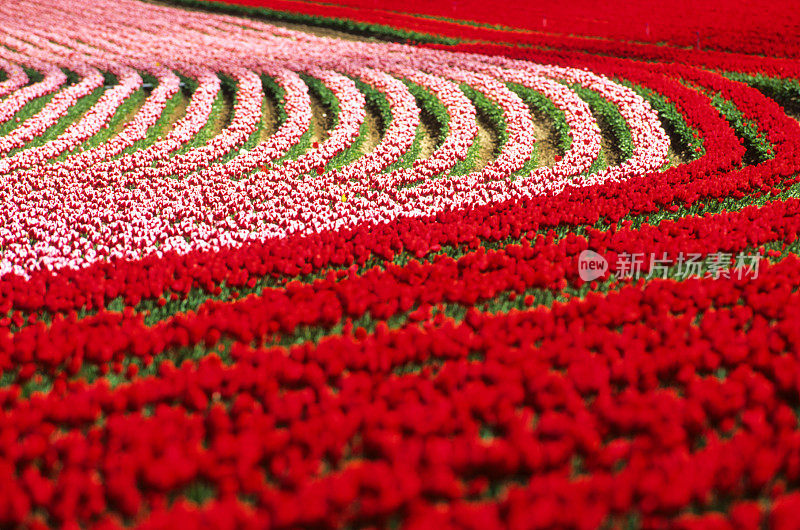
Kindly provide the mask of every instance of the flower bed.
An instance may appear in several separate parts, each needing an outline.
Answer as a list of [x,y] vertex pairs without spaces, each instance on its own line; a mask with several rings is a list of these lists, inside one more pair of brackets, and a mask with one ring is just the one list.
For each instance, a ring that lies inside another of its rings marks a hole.
[[[644,39],[633,34],[646,15],[635,10],[630,21],[566,36],[564,10],[554,10],[547,33],[486,26],[493,14],[469,3],[470,23],[431,17],[442,15],[412,1],[399,10],[287,0],[248,3],[251,13],[383,37],[373,41],[320,36],[237,15],[234,4],[199,3],[227,11],[223,14],[122,0],[30,2],[0,13],[0,218],[0,526],[297,526],[648,527],[792,528],[800,501],[798,336],[800,139],[795,41],[766,31],[760,40],[713,33],[703,50],[686,50],[686,31],[663,17]],[[707,29],[716,27],[710,7],[695,19]],[[773,58],[741,54],[771,48]]]

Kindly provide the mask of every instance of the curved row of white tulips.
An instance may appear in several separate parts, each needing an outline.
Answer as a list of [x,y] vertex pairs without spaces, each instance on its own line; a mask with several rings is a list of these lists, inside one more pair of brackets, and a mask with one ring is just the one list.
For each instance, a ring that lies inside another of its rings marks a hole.
[[[664,164],[669,143],[655,112],[634,91],[587,71],[490,57],[414,48],[398,44],[356,42],[318,37],[253,21],[142,4],[131,0],[21,0],[13,8],[0,5],[0,67],[8,74],[0,89],[0,123],[10,120],[34,98],[54,94],[43,108],[0,137],[0,152],[13,155],[0,160],[0,207],[4,214],[0,227],[0,274],[81,266],[114,257],[133,259],[169,251],[213,250],[250,241],[343,228],[365,222],[385,222],[403,216],[426,217],[442,211],[559,192],[568,186],[585,186],[654,172]],[[530,109],[507,85],[510,81],[541,92],[564,112],[572,137],[571,148],[555,165],[521,172],[536,151]],[[595,91],[617,106],[631,132],[635,151],[628,160],[590,175],[586,172],[600,152],[600,132],[589,108],[566,84],[577,84]],[[467,157],[478,132],[475,107],[458,86],[464,82],[498,106],[504,115],[507,139],[495,157],[477,171],[457,176],[448,174],[455,164]],[[386,171],[413,146],[421,111],[403,79],[417,84],[440,100],[449,115],[448,134],[429,157],[404,168]],[[365,119],[365,99],[354,78],[385,94],[392,115],[377,146],[343,167],[329,167],[330,160],[355,144]],[[308,87],[297,73],[306,73],[322,81],[338,100],[337,124],[324,139],[293,159],[285,158],[311,127],[312,113]],[[259,129],[264,93],[260,75],[268,75],[283,89],[286,120],[266,139],[248,150],[243,147]],[[143,104],[107,142],[84,152],[77,148],[108,124],[123,103],[143,85],[139,72],[155,76],[157,83]],[[236,81],[236,101],[230,122],[210,140],[189,150],[186,146],[208,122],[221,89],[219,72]],[[180,88],[176,71],[198,83],[183,117],[155,141],[131,151],[149,133]],[[103,71],[113,73],[118,79],[87,112],[54,140],[24,148],[65,116],[71,106],[103,85]],[[43,73],[43,81],[29,84],[23,66]],[[75,72],[81,79],[68,86],[62,68]]]

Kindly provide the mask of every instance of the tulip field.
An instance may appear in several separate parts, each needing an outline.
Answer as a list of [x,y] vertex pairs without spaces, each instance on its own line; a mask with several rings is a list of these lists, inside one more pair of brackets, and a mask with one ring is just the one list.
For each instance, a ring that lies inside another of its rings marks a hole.
[[797,5],[674,0],[682,8],[642,7],[640,2],[509,3],[503,10],[486,1],[258,0],[4,0],[0,10],[0,528],[67,528],[800,528],[800,17]]

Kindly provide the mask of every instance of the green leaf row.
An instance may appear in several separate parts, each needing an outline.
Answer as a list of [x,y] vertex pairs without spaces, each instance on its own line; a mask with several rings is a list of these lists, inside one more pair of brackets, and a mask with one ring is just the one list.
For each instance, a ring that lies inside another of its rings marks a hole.
[[585,88],[579,85],[574,84],[569,86],[589,105],[596,120],[601,127],[605,127],[614,139],[614,144],[620,153],[620,162],[627,160],[633,155],[634,147],[631,132],[625,120],[616,105],[608,101],[598,93],[590,89]]
[[466,84],[461,84],[460,88],[473,103],[476,109],[478,116],[489,122],[497,136],[497,142],[493,154],[495,157],[499,155],[508,139],[507,124],[502,109],[499,105],[477,90]]
[[[196,83],[192,79],[190,83],[183,83],[182,88],[177,91],[166,103],[161,115],[154,125],[149,128],[145,137],[125,149],[120,156],[129,154],[153,144],[162,136],[165,134],[169,127],[172,119],[177,110],[179,103],[185,99],[188,99],[196,86]],[[154,77],[153,81],[153,85],[156,81]]]
[[[384,94],[366,83],[356,78],[352,78],[357,87],[365,97],[367,109],[377,114],[381,135],[391,121],[392,117],[391,108]],[[326,166],[326,170],[330,170],[346,166],[363,155],[362,146],[364,142],[371,132],[369,125],[366,120],[360,125],[358,136],[350,146],[332,158]]]
[[543,94],[531,88],[515,83],[507,83],[508,87],[519,96],[532,112],[545,116],[549,121],[549,126],[553,129],[556,134],[557,139],[556,146],[558,150],[558,154],[562,156],[570,149],[573,140],[570,132],[570,128],[567,122],[565,113],[560,109],[548,98]]
[[[130,118],[141,106],[153,89],[141,87],[125,99],[117,109],[109,121],[107,127],[103,128],[91,137],[80,146],[79,150],[87,150],[98,146],[104,143],[119,132]],[[156,81],[155,77],[140,73],[144,83],[155,87]]]
[[775,157],[773,146],[759,130],[756,123],[751,120],[747,120],[733,102],[723,98],[721,95],[717,94],[712,99],[712,103],[726,119],[734,130],[736,134],[742,141],[745,147],[746,151],[743,161],[746,165],[757,164]]
[[198,0],[170,0],[172,3],[191,8],[241,16],[258,19],[302,24],[330,29],[356,35],[391,41],[402,41],[412,43],[425,43],[458,44],[462,40],[442,36],[400,29],[385,25],[372,24],[359,22],[348,19],[318,16],[276,10],[265,7],[253,7],[230,4],[225,2]]
[[[218,74],[222,82],[222,87],[212,104],[211,112],[206,122],[197,134],[180,148],[176,151],[175,155],[179,155],[184,154],[190,150],[206,144],[217,132],[217,124],[220,119],[226,103],[226,95],[231,94],[230,85],[226,80],[226,76]],[[231,97],[235,99],[235,90],[234,90]]]
[[434,140],[435,147],[439,147],[443,143],[449,132],[449,128],[450,116],[445,105],[436,96],[426,89],[419,85],[408,80],[404,80],[404,82],[414,96],[421,111],[422,117],[429,117],[437,126],[437,134]]
[[734,72],[726,72],[724,75],[730,79],[747,84],[756,89],[777,102],[789,111],[796,114],[800,112],[800,82],[796,79],[785,79],[768,77],[760,74],[756,75]]
[[665,97],[652,90],[642,86],[633,84],[623,79],[615,79],[615,82],[628,86],[647,101],[658,114],[662,127],[670,138],[672,148],[681,155],[691,160],[702,157],[705,153],[703,146],[703,140],[698,131],[687,124],[684,117],[671,102],[667,101]]

